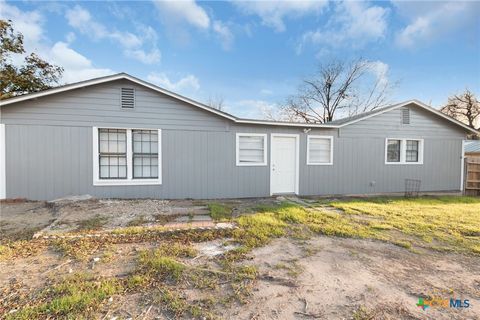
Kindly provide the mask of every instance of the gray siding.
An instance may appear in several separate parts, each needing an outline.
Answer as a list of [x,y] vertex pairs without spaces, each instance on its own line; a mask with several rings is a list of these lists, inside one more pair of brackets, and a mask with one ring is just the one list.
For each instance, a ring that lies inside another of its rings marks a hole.
[[[300,177],[300,193],[308,195],[329,194],[361,194],[389,192],[403,192],[405,187],[405,179],[416,179],[421,180],[421,191],[447,191],[460,190],[462,141],[465,137],[465,132],[448,121],[420,108],[410,107],[410,124],[406,125],[401,124],[401,109],[393,110],[358,122],[344,127],[339,130],[339,136],[334,142],[334,167],[324,166],[303,166]],[[417,138],[424,139],[424,165],[397,165],[385,164],[385,138]]]
[[341,129],[341,137],[390,137],[395,136],[403,138],[414,137],[418,137],[439,139],[464,138],[466,133],[463,129],[444,119],[423,109],[414,107],[409,107],[410,111],[410,124],[406,125],[401,124],[401,109],[397,109],[378,115],[372,117],[347,126]]
[[[124,80],[119,80],[110,83],[102,84],[82,89],[77,89],[33,100],[26,101],[2,108],[2,123],[13,124],[68,126],[100,126],[112,127],[116,126],[139,127],[160,127],[166,129],[216,131],[224,131],[228,128],[229,120],[215,115],[199,108],[158,93],[149,89]],[[120,104],[120,90],[122,86],[133,87],[136,92],[135,109],[121,109]]]
[[[315,129],[308,134],[334,135],[334,164],[330,166],[306,166],[307,136],[301,128],[254,125],[239,125],[212,114],[141,87],[136,87],[137,100],[135,111],[121,110],[119,106],[119,89],[123,83],[117,82],[3,107],[0,121],[6,125],[7,198],[24,197],[31,199],[51,199],[74,194],[89,194],[98,197],[133,198],[215,198],[258,197],[270,195],[270,167],[236,167],[235,162],[235,136],[236,132],[253,133],[292,133],[300,135],[300,195],[356,194],[404,191],[404,178],[422,179],[422,191],[459,190],[463,131],[434,115],[412,107],[410,126],[400,125],[400,110],[394,110],[337,130]],[[162,129],[162,186],[93,186],[92,149],[92,126],[145,127]],[[385,137],[424,138],[424,165],[385,165]],[[267,154],[270,158],[270,135]]]

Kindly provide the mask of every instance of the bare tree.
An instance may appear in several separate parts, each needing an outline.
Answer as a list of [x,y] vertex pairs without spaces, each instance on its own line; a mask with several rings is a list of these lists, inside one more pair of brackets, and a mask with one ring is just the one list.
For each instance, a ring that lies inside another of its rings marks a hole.
[[219,95],[212,96],[211,94],[206,104],[212,108],[222,111],[224,108],[224,100],[223,96]]
[[[338,113],[350,115],[371,110],[388,104],[387,97],[392,85],[387,79],[386,69],[381,72],[375,68],[379,65],[362,59],[357,59],[348,63],[344,62],[334,61],[319,66],[318,71],[311,77],[304,80],[297,94],[288,98],[283,108],[284,112],[289,114],[298,121],[310,123],[325,123],[333,120]],[[374,81],[369,80],[369,76],[374,76]]]
[[465,92],[460,95],[456,95],[449,97],[447,104],[440,111],[458,120],[467,124],[471,128],[479,130],[480,128],[480,103],[473,93],[466,89]]

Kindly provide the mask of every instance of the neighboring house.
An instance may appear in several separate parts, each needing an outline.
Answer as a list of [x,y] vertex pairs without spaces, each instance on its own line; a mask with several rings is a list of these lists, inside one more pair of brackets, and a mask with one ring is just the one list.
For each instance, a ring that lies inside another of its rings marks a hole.
[[49,200],[70,195],[88,194],[98,197],[127,198],[232,198],[269,196],[274,194],[323,195],[386,193],[404,191],[406,179],[421,179],[421,191],[461,191],[463,175],[462,165],[463,141],[468,133],[478,132],[418,101],[409,101],[364,114],[324,124],[290,123],[240,119],[122,73],[0,101],[0,197]]
[[480,140],[467,140],[469,141],[465,141],[465,157],[472,159],[478,159],[476,160],[480,161]]

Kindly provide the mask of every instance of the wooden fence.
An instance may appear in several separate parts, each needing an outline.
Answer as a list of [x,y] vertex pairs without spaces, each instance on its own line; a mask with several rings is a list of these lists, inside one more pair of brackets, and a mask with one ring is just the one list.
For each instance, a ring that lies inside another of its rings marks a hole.
[[465,192],[464,190],[465,195],[480,196],[480,159],[476,158],[468,157],[465,160]]

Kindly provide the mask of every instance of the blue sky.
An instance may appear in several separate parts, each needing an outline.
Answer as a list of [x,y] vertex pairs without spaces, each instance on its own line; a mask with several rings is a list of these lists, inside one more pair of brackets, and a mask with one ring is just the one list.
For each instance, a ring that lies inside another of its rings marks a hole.
[[404,1],[356,2],[322,1],[203,2],[187,1],[165,2],[150,1],[138,2],[72,2],[0,1],[0,19],[12,19],[15,29],[24,33],[26,50],[37,52],[48,61],[65,67],[64,82],[72,82],[118,72],[125,72],[200,101],[206,101],[211,97],[223,97],[226,111],[242,117],[262,117],[265,110],[272,110],[288,96],[294,93],[302,78],[312,74],[319,63],[334,59],[351,59],[362,57],[372,62],[372,76],[398,83],[391,95],[392,102],[416,98],[437,107],[446,102],[448,96],[468,88],[480,95],[480,2]]

